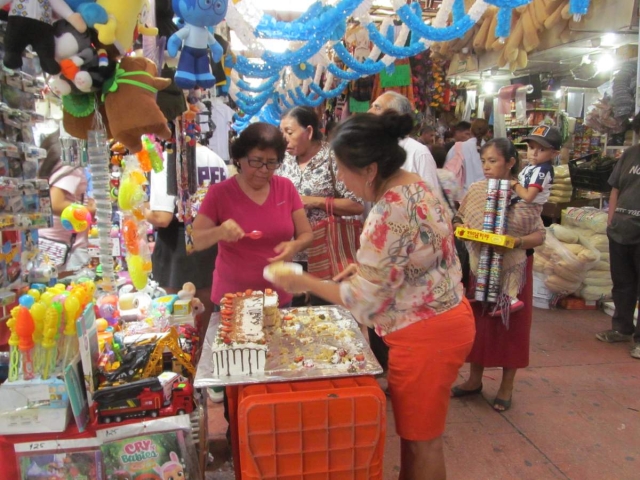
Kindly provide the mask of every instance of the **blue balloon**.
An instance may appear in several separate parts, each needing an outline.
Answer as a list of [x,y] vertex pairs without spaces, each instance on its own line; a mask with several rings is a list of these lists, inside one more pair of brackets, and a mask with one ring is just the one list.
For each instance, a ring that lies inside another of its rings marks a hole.
[[35,300],[32,296],[25,294],[26,295],[22,295],[19,299],[19,304],[29,309],[34,305],[35,301]]

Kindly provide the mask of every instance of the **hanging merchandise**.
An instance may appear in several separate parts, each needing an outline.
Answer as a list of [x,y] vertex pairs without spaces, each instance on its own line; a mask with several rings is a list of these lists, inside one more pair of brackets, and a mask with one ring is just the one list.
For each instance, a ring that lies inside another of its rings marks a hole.
[[184,89],[190,89],[195,87],[210,88],[217,82],[210,69],[208,51],[209,47],[214,62],[219,62],[223,55],[223,48],[207,28],[214,26],[223,21],[227,11],[227,0],[218,0],[214,3],[208,2],[201,3],[194,0],[173,0],[172,6],[175,14],[183,19],[185,24],[181,29],[170,37],[167,46],[168,54],[172,57],[176,57],[179,50],[182,50],[175,78],[176,84]]
[[106,135],[104,129],[90,131],[88,135],[88,151],[89,161],[94,187],[94,197],[96,204],[96,216],[99,239],[100,263],[102,271],[102,277],[101,288],[106,292],[114,291],[116,283],[113,258],[111,254],[112,242],[110,235],[112,220],[112,207],[110,193],[109,153]]
[[118,197],[118,204],[122,213],[123,237],[128,248],[126,256],[126,262],[131,280],[136,290],[142,290],[147,286],[148,278],[151,271],[151,256],[146,237],[147,226],[144,220],[143,206],[146,196],[144,187],[148,182],[136,156],[129,156],[124,158],[124,164]]
[[141,136],[145,134],[153,134],[163,139],[170,138],[171,133],[167,126],[167,121],[158,107],[155,98],[157,91],[168,87],[171,83],[170,79],[156,77],[157,71],[155,64],[144,57],[124,57],[116,68],[116,72],[114,76],[105,86],[104,102],[113,138],[123,143],[131,153],[137,153],[142,149]]
[[[74,13],[64,1],[57,1],[41,0],[37,2],[25,0],[13,0],[9,12],[7,30],[5,35],[4,44],[5,49],[3,62],[5,67],[11,69],[18,69],[22,67],[22,57],[24,49],[30,45],[37,54],[43,71],[51,75],[58,75],[62,69],[54,57],[54,33],[52,25],[54,13],[69,22],[80,33],[86,32],[87,26],[80,14]],[[9,0],[3,0],[0,4],[4,5],[8,4]]]
[[636,101],[635,96],[637,84],[637,60],[628,61],[619,66],[618,70],[614,73],[613,78],[611,104],[613,114],[616,119],[623,120],[630,118],[635,112]]

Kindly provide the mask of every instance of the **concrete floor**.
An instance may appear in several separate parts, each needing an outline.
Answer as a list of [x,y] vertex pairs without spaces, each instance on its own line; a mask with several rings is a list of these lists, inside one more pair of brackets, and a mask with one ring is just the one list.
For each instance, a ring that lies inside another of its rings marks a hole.
[[[499,369],[486,370],[484,381],[484,392],[479,396],[452,400],[444,439],[448,474],[448,479],[489,480],[513,479],[524,480],[566,479],[579,480],[610,480],[640,479],[640,361],[629,357],[627,344],[604,344],[595,340],[594,333],[610,327],[610,317],[599,311],[535,310],[532,331],[530,367],[518,373],[511,410],[501,415],[490,406],[498,387],[501,373]],[[233,479],[224,433],[226,424],[222,416],[221,403],[210,406],[210,428],[211,450],[214,460],[207,473],[207,479]],[[391,407],[388,403],[388,423],[384,462],[385,480],[396,480],[399,469],[399,439],[396,434]],[[461,372],[461,382],[466,373],[466,366]]]

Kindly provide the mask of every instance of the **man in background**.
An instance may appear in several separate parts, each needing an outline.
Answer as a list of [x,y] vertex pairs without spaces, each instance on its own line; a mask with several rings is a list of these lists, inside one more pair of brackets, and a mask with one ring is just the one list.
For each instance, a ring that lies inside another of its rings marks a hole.
[[[434,191],[440,191],[437,173],[437,168],[433,157],[427,146],[408,136],[399,141],[399,145],[403,147],[407,154],[406,160],[402,168],[410,172],[418,174],[427,184]],[[404,96],[396,92],[388,91],[379,96],[373,103],[368,112],[376,115],[380,115],[386,111],[394,111],[400,114],[408,114],[413,116],[413,109],[409,100]]]
[[472,134],[471,127],[471,123],[464,121],[460,121],[454,126],[450,129],[452,134],[452,139],[445,142],[445,147],[448,152],[453,146],[457,142],[465,142],[471,138]]
[[430,149],[435,146],[437,138],[437,134],[436,130],[433,126],[429,125],[422,125],[421,129],[417,138],[418,141]]

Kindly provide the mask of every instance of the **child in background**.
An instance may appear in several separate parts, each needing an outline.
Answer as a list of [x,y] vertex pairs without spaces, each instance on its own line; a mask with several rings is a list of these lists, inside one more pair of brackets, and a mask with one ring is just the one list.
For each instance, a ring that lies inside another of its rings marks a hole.
[[518,180],[512,180],[512,188],[514,192],[524,203],[537,206],[541,213],[543,204],[547,202],[551,192],[551,186],[553,182],[554,172],[552,161],[559,153],[562,144],[561,133],[556,127],[538,126],[533,131],[524,141],[528,144],[527,156],[528,164],[518,175]]

